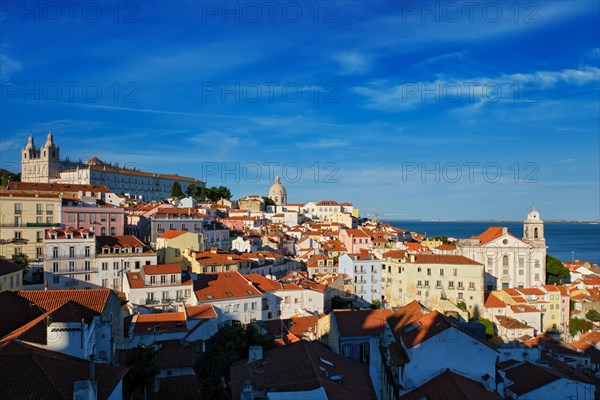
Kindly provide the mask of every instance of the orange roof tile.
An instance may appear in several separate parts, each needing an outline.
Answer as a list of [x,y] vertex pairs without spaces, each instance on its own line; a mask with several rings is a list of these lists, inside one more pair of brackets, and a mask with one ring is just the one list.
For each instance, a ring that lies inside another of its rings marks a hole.
[[506,303],[497,297],[493,294],[490,294],[485,302],[484,307],[487,308],[504,308],[506,307]]
[[147,265],[143,265],[143,270],[145,275],[166,274],[180,274],[182,271],[180,264],[173,263],[171,264]]
[[186,306],[185,309],[188,319],[208,319],[217,318],[218,316],[214,308],[210,303],[205,305],[193,306]]
[[173,239],[185,234],[189,232],[184,231],[174,230],[169,229],[161,235],[157,237],[161,239]]
[[194,290],[199,303],[230,299],[261,296],[261,293],[246,279],[238,272],[233,271],[211,274],[198,274],[197,279],[194,283]]

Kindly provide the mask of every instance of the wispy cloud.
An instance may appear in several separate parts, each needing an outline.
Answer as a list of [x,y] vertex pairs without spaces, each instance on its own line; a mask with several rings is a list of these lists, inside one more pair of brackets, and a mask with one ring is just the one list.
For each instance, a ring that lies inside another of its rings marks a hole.
[[333,55],[333,59],[339,64],[340,68],[339,74],[344,75],[360,74],[367,71],[370,65],[369,60],[363,54],[356,52],[341,52]]
[[295,144],[301,148],[306,148],[327,149],[345,147],[349,145],[349,142],[347,141],[336,139],[323,139],[315,141],[310,141],[299,142]]
[[13,75],[18,72],[22,70],[21,62],[14,58],[3,50],[0,53],[0,81],[6,81],[10,80]]

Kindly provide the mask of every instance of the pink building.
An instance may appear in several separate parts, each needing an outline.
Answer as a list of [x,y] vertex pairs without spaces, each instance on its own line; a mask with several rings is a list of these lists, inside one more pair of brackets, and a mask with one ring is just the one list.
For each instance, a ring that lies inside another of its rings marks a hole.
[[353,254],[355,253],[359,253],[363,250],[371,251],[373,247],[370,235],[363,231],[359,229],[345,229],[340,231],[339,235],[339,239],[344,245],[349,253]]
[[114,206],[99,200],[94,203],[90,203],[77,200],[64,199],[61,209],[61,223],[66,228],[86,228],[98,235],[103,236],[107,235],[116,236],[121,236],[125,234],[126,213],[124,209],[119,207]]

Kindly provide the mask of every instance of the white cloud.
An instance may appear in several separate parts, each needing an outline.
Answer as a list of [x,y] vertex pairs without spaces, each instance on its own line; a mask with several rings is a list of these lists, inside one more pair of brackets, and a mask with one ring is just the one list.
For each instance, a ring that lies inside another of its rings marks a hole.
[[20,62],[4,52],[0,52],[0,81],[8,81],[14,73],[21,71],[22,67]]
[[333,56],[334,60],[339,64],[341,68],[339,72],[343,75],[347,75],[358,74],[365,72],[369,67],[370,63],[365,56],[359,53],[355,52],[340,52]]

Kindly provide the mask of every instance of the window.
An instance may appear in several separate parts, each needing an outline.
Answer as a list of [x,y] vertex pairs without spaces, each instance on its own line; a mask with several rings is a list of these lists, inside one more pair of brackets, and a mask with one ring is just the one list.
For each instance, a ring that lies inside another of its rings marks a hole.
[[37,247],[36,250],[36,257],[39,258],[43,258],[43,248],[41,247]]
[[151,284],[155,284],[156,282],[156,276],[152,275],[151,277],[150,275],[150,282]]
[[166,277],[165,275],[161,275],[160,278],[160,280],[161,284],[165,284],[166,282]]
[[46,223],[48,224],[52,224],[53,222],[53,218],[51,217],[46,217]]
[[458,275],[458,271],[455,267],[455,269],[453,269],[453,276],[457,276]]
[[429,281],[427,280],[424,281],[424,285],[427,289],[429,286]]
[[539,260],[535,260],[535,268],[540,268],[540,262]]
[[39,243],[43,241],[43,231],[37,231],[36,234],[36,243],[37,241]]
[[53,279],[53,283],[59,283],[59,281],[60,277],[58,276],[54,276]]
[[539,281],[540,279],[540,274],[538,273],[536,273],[534,277],[535,282],[536,281]]
[[114,236],[115,234],[116,236],[116,229],[115,227],[111,227],[110,230],[110,235]]
[[520,257],[518,261],[518,264],[519,268],[523,269],[524,268],[525,260],[523,257]]
[[89,282],[91,279],[91,274],[85,274],[85,281]]
[[113,262],[113,270],[118,270],[119,268],[119,263],[117,262]]
[[463,294],[464,293],[460,292],[458,294],[458,299],[462,300],[463,298]]
[[75,222],[75,214],[73,213],[68,213],[67,218],[68,222]]
[[108,287],[108,279],[102,279],[102,287]]
[[442,269],[440,269],[440,276],[444,276],[444,270]]
[[41,204],[36,204],[36,214],[42,214],[43,212],[43,205]]
[[78,213],[78,217],[79,221],[85,221],[85,214],[83,213]]
[[53,247],[53,258],[58,258],[59,254],[58,256],[58,247]]
[[59,268],[59,263],[57,262],[53,262],[53,270],[52,268],[53,273],[57,273]]
[[116,214],[112,214],[111,212],[110,216],[110,220],[111,222],[115,222],[116,220]]
[[185,297],[190,297],[191,295],[191,291],[190,289],[186,289],[185,292]]
[[105,213],[101,213],[100,215],[102,223],[103,222],[107,221],[106,220],[106,215]]
[[430,276],[431,274],[431,268],[427,268],[427,275]]
[[454,282],[452,281],[450,281],[448,285],[449,290],[450,289],[454,289]]
[[509,274],[509,270],[507,269],[503,269],[503,275],[505,276]]
[[101,227],[101,236],[105,236],[106,234],[106,227]]
[[90,261],[86,260],[84,263],[84,268],[86,271],[90,271],[91,269],[91,265]]
[[172,274],[171,277],[171,283],[176,283],[176,275]]
[[75,262],[73,261],[69,261],[69,271],[74,271],[75,269]]
[[108,263],[106,262],[102,262],[102,263],[101,267],[103,271],[107,271],[108,269]]
[[14,206],[14,214],[22,214],[22,205],[19,203],[15,203]]
[[509,263],[509,259],[508,255],[504,255],[502,260],[503,267],[508,267]]
[[257,308],[257,302],[253,302],[251,305],[251,309],[254,310],[258,309]]
[[475,290],[475,283],[473,282],[469,282],[469,290]]
[[86,246],[85,249],[85,257],[90,257],[90,246]]
[[93,213],[89,215],[89,222],[91,223],[95,223],[96,221],[96,214]]
[[119,279],[120,278],[113,278],[113,289],[118,289],[120,288]]
[[422,287],[422,282],[423,281],[419,280],[417,282],[417,287]]
[[463,282],[461,281],[459,282],[458,283],[458,289],[461,290],[465,287],[463,287]]
[[165,291],[162,292],[162,297],[163,301],[167,301],[169,297],[169,292]]
[[436,288],[442,288],[442,281],[437,281],[436,284]]
[[52,215],[53,213],[53,205],[51,204],[47,204],[46,207],[46,214],[48,215]]

